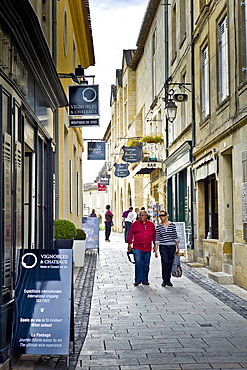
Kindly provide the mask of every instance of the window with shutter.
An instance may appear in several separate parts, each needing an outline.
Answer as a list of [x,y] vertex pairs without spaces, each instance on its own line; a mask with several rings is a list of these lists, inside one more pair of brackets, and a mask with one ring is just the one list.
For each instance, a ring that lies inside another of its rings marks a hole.
[[229,80],[228,71],[229,67],[228,62],[228,42],[227,27],[228,29],[227,17],[225,17],[221,23],[219,25],[219,53],[218,57],[219,61],[218,78],[219,86],[219,102],[221,102],[228,96],[229,92],[229,85],[228,78]]
[[208,46],[207,46],[203,49],[202,54],[202,117],[205,118],[209,113],[209,63],[208,50]]

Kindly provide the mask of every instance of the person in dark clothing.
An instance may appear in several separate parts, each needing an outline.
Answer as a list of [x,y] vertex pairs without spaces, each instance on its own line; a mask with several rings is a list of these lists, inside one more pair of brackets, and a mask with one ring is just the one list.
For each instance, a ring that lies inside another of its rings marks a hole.
[[[147,219],[150,220],[150,216],[147,212]],[[145,207],[141,207],[141,211],[145,211]]]
[[106,207],[105,220],[105,241],[110,242],[109,238],[111,233],[111,228],[113,224],[113,216],[114,216],[110,210],[110,205],[107,205]]
[[172,287],[173,285],[170,280],[171,278],[171,274],[174,255],[179,253],[179,241],[176,229],[176,225],[172,222],[168,220],[169,216],[166,211],[162,210],[159,215],[161,221],[156,227],[156,239],[155,250],[157,251],[158,245],[161,258],[162,277],[163,281],[161,285],[164,287],[168,286]]
[[97,217],[96,212],[95,214],[95,209],[92,209],[92,214],[91,212],[90,217]]
[[128,234],[131,226],[135,219],[135,216],[133,212],[133,206],[129,207],[128,211],[124,212],[122,215],[127,217],[124,217],[125,229],[124,238],[125,236],[125,242],[127,243]]
[[136,216],[136,220],[139,220],[139,211],[140,211],[138,207],[135,208]]

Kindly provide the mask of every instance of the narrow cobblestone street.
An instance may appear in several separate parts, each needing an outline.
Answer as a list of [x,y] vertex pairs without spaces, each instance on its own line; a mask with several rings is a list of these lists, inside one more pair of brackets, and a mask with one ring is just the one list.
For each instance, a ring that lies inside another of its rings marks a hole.
[[160,258],[156,259],[152,255],[150,270],[150,285],[134,287],[134,265],[128,261],[123,235],[112,233],[110,243],[104,242],[104,232],[101,232],[99,254],[94,250],[86,251],[85,266],[74,271],[74,288],[75,338],[74,353],[71,352],[68,366],[65,356],[23,356],[13,365],[12,369],[31,369],[40,370],[44,369],[121,370],[194,370],[215,369],[234,370],[247,368],[247,291],[234,285],[222,286],[187,265],[184,258],[182,278],[172,278],[174,287],[161,288]]
[[152,258],[150,273],[150,286],[133,287],[134,265],[128,262],[126,255],[126,244],[124,244],[122,235],[111,235],[111,243],[101,242],[98,265],[96,272],[94,289],[88,333],[77,363],[76,369],[91,370],[103,369],[112,370],[142,370],[187,369],[191,370],[216,369],[226,369],[231,370],[247,368],[247,302],[232,292],[200,274],[195,270],[183,264],[184,273],[182,278],[173,278],[174,287],[161,288],[160,265],[160,259]]

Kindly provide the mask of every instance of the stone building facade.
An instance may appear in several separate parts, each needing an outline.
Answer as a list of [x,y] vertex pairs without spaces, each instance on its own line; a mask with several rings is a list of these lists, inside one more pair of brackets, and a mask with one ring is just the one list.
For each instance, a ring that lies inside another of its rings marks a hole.
[[[122,163],[122,147],[132,138],[140,138],[149,133],[162,133],[164,141],[159,147],[155,162],[145,159],[145,151],[140,162],[127,165],[131,174],[121,179],[114,175],[115,167],[112,168],[111,193],[113,212],[116,208],[120,220],[122,211],[130,205],[149,208],[155,219],[155,211],[161,207],[166,208],[172,220],[185,222],[186,228],[187,256],[192,260],[200,262],[214,271],[230,274],[238,285],[247,288],[247,275],[245,267],[247,263],[246,168],[247,133],[246,124],[247,36],[246,25],[247,7],[244,1],[200,1],[172,0],[168,5],[160,1],[150,0],[143,21],[137,41],[137,50],[124,50],[122,68],[116,72],[116,84],[112,86],[111,97],[112,115],[108,135],[109,151],[112,163]],[[176,119],[168,120],[164,113],[165,108],[169,100],[177,105]],[[119,221],[116,230],[121,226]],[[147,147],[142,148],[148,152]]]
[[246,267],[247,263],[246,206],[246,158],[247,142],[246,109],[247,80],[246,69],[247,42],[246,35],[246,26],[247,4],[240,1],[235,2],[229,1],[206,1],[194,8],[195,92],[195,120],[196,124],[195,135],[196,140],[193,152],[194,160],[192,166],[196,191],[196,204],[204,204],[203,211],[198,207],[196,212],[197,228],[197,235],[195,241],[195,258],[199,259],[213,270],[226,272],[233,275],[235,283],[247,289],[247,280]]

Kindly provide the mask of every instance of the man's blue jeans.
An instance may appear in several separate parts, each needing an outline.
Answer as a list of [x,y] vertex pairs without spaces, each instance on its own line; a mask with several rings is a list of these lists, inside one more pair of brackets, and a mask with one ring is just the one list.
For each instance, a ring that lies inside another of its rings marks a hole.
[[135,282],[141,283],[144,282],[148,282],[149,265],[150,263],[151,251],[149,252],[144,252],[140,250],[136,249],[132,249],[135,261]]
[[105,221],[105,240],[109,240],[109,237],[111,233],[111,222],[107,221]]
[[130,228],[132,224],[132,222],[126,221],[125,222],[125,241],[127,244],[128,235]]

